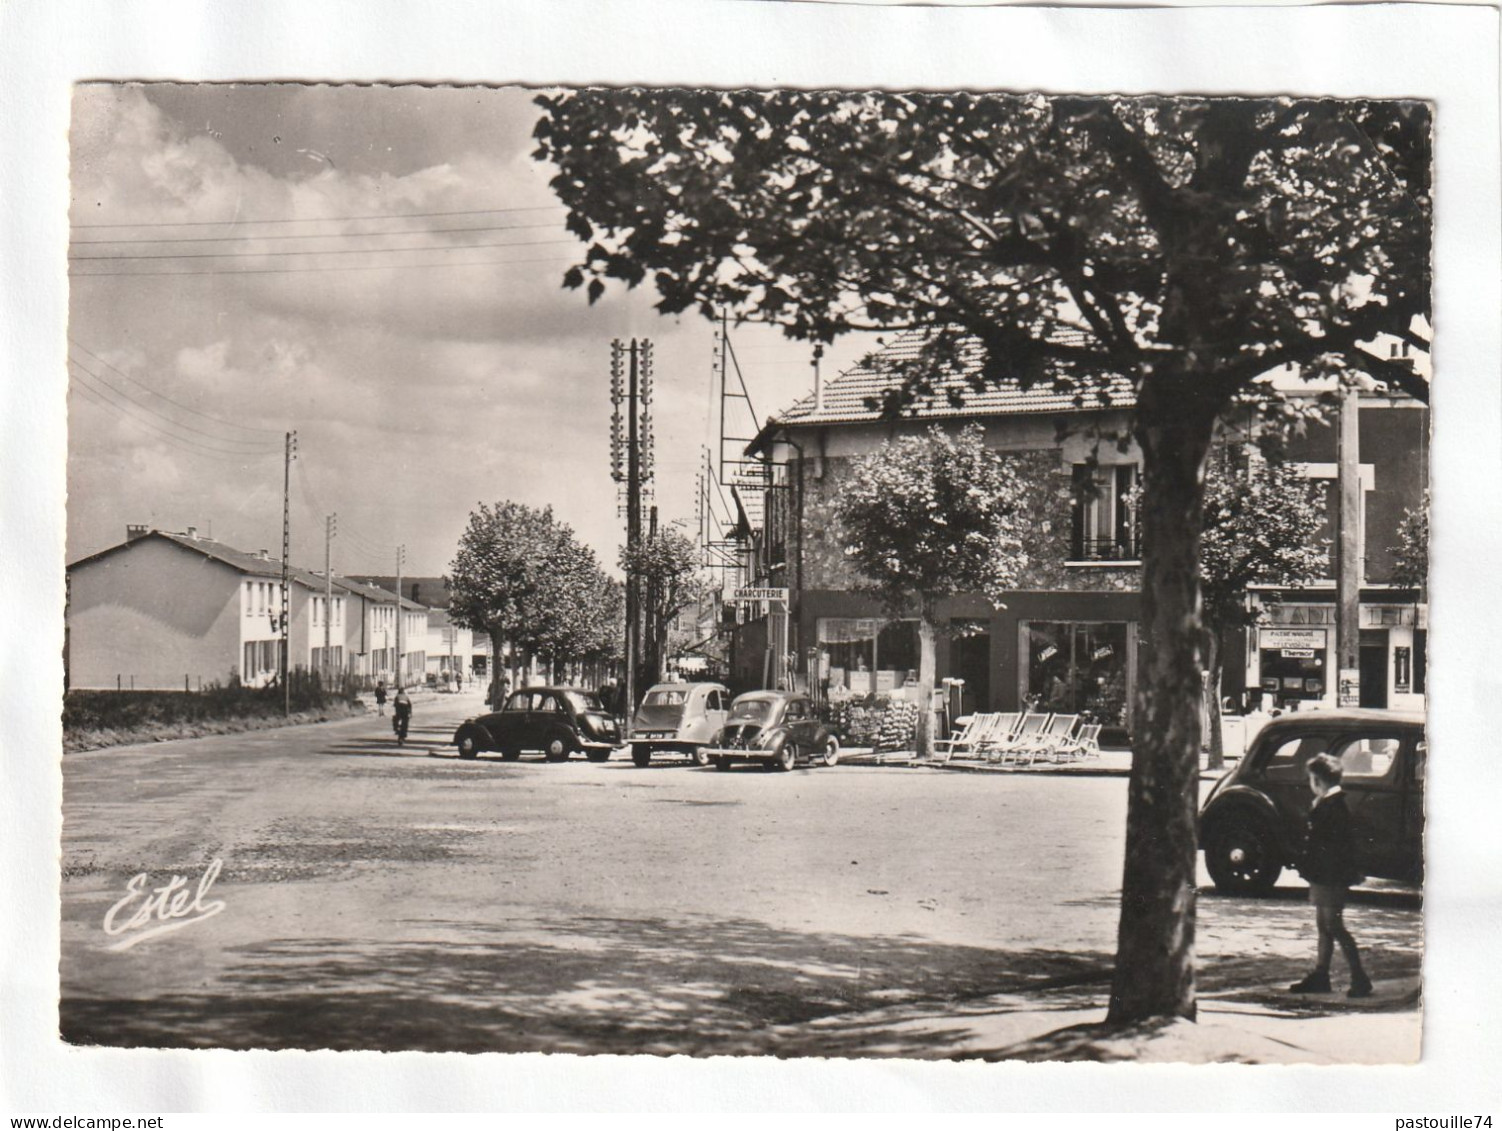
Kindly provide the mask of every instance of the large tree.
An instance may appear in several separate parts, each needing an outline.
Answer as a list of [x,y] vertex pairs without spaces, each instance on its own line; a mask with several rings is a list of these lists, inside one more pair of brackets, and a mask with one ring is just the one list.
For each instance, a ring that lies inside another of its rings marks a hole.
[[[1208,459],[1200,562],[1205,630],[1206,709],[1211,769],[1223,767],[1221,717],[1222,645],[1230,629],[1255,626],[1261,615],[1260,607],[1248,601],[1250,585],[1293,586],[1331,575],[1328,541],[1320,536],[1327,517],[1324,491],[1297,466],[1279,459],[1260,458],[1244,445],[1224,445]],[[1275,591],[1262,594],[1264,600],[1277,600]]]
[[555,520],[551,508],[536,509],[509,500],[491,505],[481,503],[471,514],[446,580],[450,593],[450,617],[457,625],[488,634],[498,675],[505,646],[510,643],[513,653],[547,657],[556,664],[583,658],[599,647],[599,621],[604,614],[601,594],[609,588],[609,579],[600,569],[591,550],[580,545],[571,528]]
[[917,615],[920,645],[917,747],[921,757],[934,756],[933,688],[935,683],[939,601],[955,594],[979,591],[999,604],[1026,561],[1019,530],[1022,498],[1027,488],[1004,458],[986,446],[983,427],[975,423],[954,434],[935,425],[920,435],[895,438],[852,462],[851,477],[835,504],[844,550],[892,616]]
[[894,412],[923,396],[973,339],[986,354],[978,382],[1046,382],[1075,391],[1082,406],[1109,380],[1128,379],[1136,389],[1135,437],[1144,457],[1142,651],[1115,976],[1109,1018],[1118,1022],[1194,1013],[1193,945],[1203,624],[1198,575],[1205,461],[1218,417],[1270,367],[1296,362],[1306,374],[1347,374],[1353,367],[1423,397],[1423,381],[1361,348],[1381,331],[1402,335],[1429,309],[1430,111],[1421,103],[1280,99],[1026,96],[881,92],[587,90],[541,96],[537,156],[557,167],[552,183],[586,249],[563,281],[598,299],[610,279],[656,286],[661,312],[732,310],[740,317],[779,323],[793,338],[826,341],[852,329],[920,328],[925,347],[886,402]]
[[679,612],[699,599],[706,587],[706,581],[699,576],[699,551],[692,541],[676,530],[666,528],[643,539],[635,546],[622,547],[619,559],[621,569],[638,579],[645,597],[644,606],[647,627],[644,664],[646,681],[654,682],[661,679],[666,658],[666,643],[671,623]]

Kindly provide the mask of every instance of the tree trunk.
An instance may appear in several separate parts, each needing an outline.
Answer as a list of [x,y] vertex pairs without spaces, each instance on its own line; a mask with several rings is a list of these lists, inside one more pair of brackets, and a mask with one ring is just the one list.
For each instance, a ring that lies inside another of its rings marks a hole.
[[930,759],[934,756],[935,720],[932,704],[936,673],[935,628],[932,611],[925,610],[920,616],[918,628],[920,648],[919,669],[919,699],[915,739],[916,753],[921,758]]
[[504,642],[501,633],[495,629],[488,633],[490,641],[492,660],[490,667],[490,685],[487,691],[486,701],[492,711],[499,711],[503,704],[496,701],[498,689],[504,673],[502,662]]
[[1177,394],[1145,381],[1138,408],[1137,438],[1144,452],[1142,621],[1144,642],[1136,700],[1121,909],[1116,959],[1108,1018],[1114,1024],[1195,1014],[1194,939],[1197,850],[1196,822],[1203,690],[1198,655],[1203,639],[1199,593],[1198,565],[1203,503],[1203,467],[1215,416],[1200,410],[1180,388]]
[[1223,723],[1221,700],[1223,658],[1219,632],[1212,627],[1206,633],[1205,654],[1205,717],[1207,721],[1207,770],[1223,770],[1225,765]]

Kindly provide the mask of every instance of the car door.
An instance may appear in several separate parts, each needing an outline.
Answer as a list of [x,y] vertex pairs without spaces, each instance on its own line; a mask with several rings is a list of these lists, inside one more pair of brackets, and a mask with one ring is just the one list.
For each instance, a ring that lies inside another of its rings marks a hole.
[[794,698],[787,701],[784,716],[790,741],[794,742],[801,753],[807,753],[811,747],[811,737],[808,732],[808,715],[805,702],[800,699]]
[[704,733],[706,740],[712,740],[724,727],[728,711],[728,693],[717,687],[711,687],[706,696]]
[[556,694],[549,693],[537,693],[532,709],[529,713],[529,743],[532,749],[541,749],[545,748],[549,735],[561,726],[567,727],[569,722],[567,708]]
[[508,698],[497,716],[495,739],[502,748],[524,748],[528,729],[528,716],[533,695],[524,689],[515,692]]
[[1403,737],[1396,729],[1365,728],[1340,736],[1332,743],[1330,754],[1342,763],[1341,789],[1346,796],[1358,858],[1364,870],[1379,876],[1392,877],[1402,875],[1405,852],[1405,783],[1401,777]]

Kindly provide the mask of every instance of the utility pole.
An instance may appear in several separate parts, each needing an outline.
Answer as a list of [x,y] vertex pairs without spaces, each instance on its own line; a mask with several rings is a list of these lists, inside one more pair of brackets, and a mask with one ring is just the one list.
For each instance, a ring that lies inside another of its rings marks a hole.
[[327,688],[332,671],[331,636],[332,600],[331,543],[336,531],[337,514],[330,514],[326,519],[325,582],[324,635],[322,673],[325,688]]
[[289,581],[290,537],[290,465],[296,454],[297,434],[295,430],[285,433],[283,527],[281,569],[280,652],[279,674],[284,694],[284,715],[290,716],[289,654],[290,650],[289,635],[290,592]]
[[404,686],[402,672],[403,656],[402,627],[404,612],[402,603],[403,571],[405,555],[405,548],[403,544],[397,548],[396,559],[396,593],[397,599],[395,612],[396,622],[396,644],[395,667],[397,690],[401,690]]
[[[628,346],[617,339],[611,343],[611,390],[614,409],[611,422],[612,478],[624,485],[628,549],[634,554],[641,542],[642,495],[653,477],[651,404],[652,394],[652,345],[649,340],[632,338]],[[625,590],[626,624],[624,689],[627,715],[634,711],[636,687],[641,665],[642,596],[640,580],[635,569],[628,571]]]
[[[658,622],[658,609],[660,604],[659,579],[655,576],[650,576],[646,579],[645,626],[647,670],[644,674],[644,684],[654,683],[661,677],[663,658],[660,653],[660,626]],[[658,534],[658,509],[655,504],[650,507],[649,514],[648,541],[654,542]]]
[[1362,568],[1361,526],[1360,517],[1362,491],[1360,471],[1359,423],[1359,389],[1354,382],[1347,382],[1341,392],[1338,422],[1338,462],[1337,617],[1337,707],[1355,707],[1360,705],[1360,591]]

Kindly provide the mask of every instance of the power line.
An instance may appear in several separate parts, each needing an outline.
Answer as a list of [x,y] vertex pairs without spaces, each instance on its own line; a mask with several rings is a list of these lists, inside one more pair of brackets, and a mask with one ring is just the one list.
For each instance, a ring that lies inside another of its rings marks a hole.
[[499,214],[564,209],[564,204],[521,206],[487,209],[430,212],[388,213],[346,216],[269,218],[233,218],[225,220],[177,221],[85,222],[74,223],[70,227],[79,228],[164,227],[233,226],[255,224],[312,223],[425,218]]
[[544,229],[562,227],[555,221],[531,224],[470,226],[446,228],[419,228],[400,230],[381,230],[364,232],[295,233],[230,235],[213,237],[174,237],[114,238],[71,241],[71,247],[145,243],[166,244],[241,241],[267,241],[364,238],[381,236],[426,235]]
[[92,394],[114,412],[128,416],[176,446],[218,458],[228,459],[245,464],[276,454],[274,450],[242,451],[216,447],[170,432],[148,416],[143,417],[129,410],[134,407],[132,401],[122,405],[110,399],[107,393],[89,384],[85,376],[98,380],[75,362],[70,362],[77,371],[72,375],[75,379],[75,387]]
[[417,247],[387,247],[331,249],[301,249],[278,251],[232,251],[212,253],[197,252],[109,255],[67,256],[70,262],[96,261],[105,262],[175,259],[240,258],[260,258],[306,256],[356,255],[414,252],[439,252],[463,250],[503,248],[523,246],[556,246],[576,244],[577,239],[505,242],[485,242]]
[[[269,436],[281,436],[280,431],[244,425],[222,419],[183,404],[153,389],[127,374],[69,336],[68,341],[72,346],[126,380],[141,387],[154,396],[188,412],[217,424],[250,432],[259,433]],[[95,373],[97,379],[104,380]]]
[[70,278],[77,279],[100,277],[130,277],[134,278],[274,274],[297,273],[332,273],[364,271],[503,266],[548,263],[573,263],[576,257],[552,257],[495,261],[453,261],[433,263],[405,264],[401,263],[315,267],[264,268],[232,268],[180,271],[175,270],[111,271],[88,270],[80,273],[70,272]]
[[244,451],[262,448],[272,450],[266,441],[220,435],[197,428],[190,424],[175,419],[140,402],[128,392],[115,386],[111,382],[76,359],[69,359],[71,364],[100,384],[124,399],[130,404],[166,423],[222,444],[239,445],[244,447],[229,450]]

